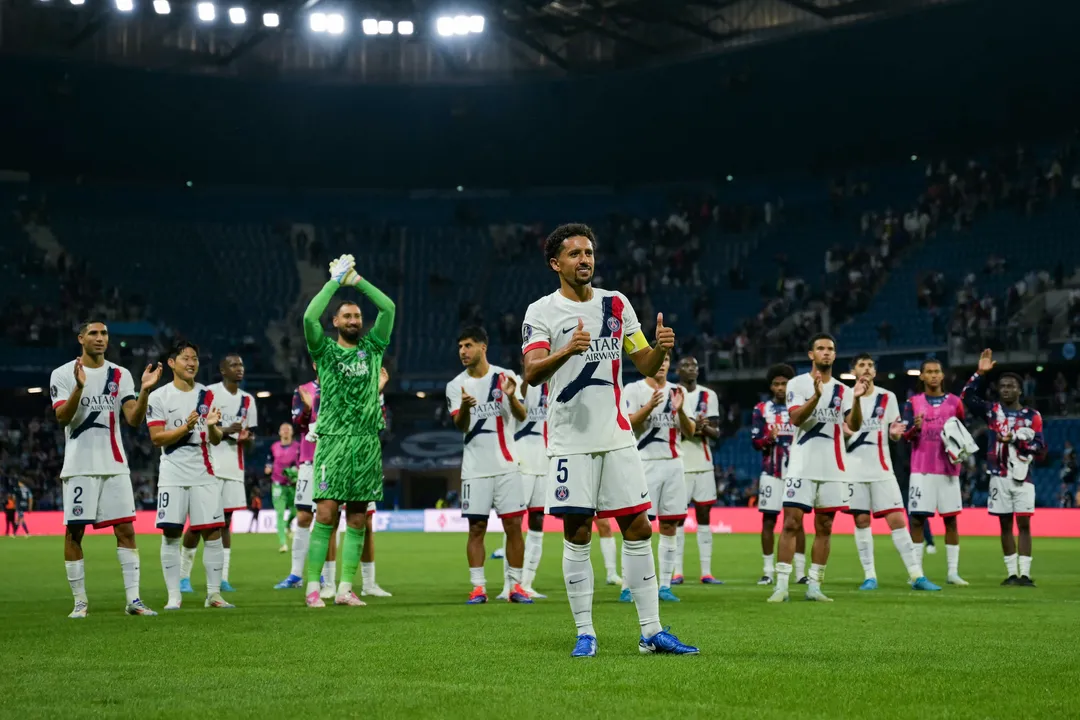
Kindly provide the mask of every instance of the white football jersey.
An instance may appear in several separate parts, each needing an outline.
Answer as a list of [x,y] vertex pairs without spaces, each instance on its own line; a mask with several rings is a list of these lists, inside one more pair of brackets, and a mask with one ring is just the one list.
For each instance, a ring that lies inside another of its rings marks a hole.
[[[664,395],[664,400],[656,407],[652,409],[645,422],[645,428],[637,440],[637,446],[643,460],[673,459],[679,457],[678,447],[682,439],[677,413],[673,406],[673,398],[678,386],[667,382],[659,389]],[[648,404],[655,390],[644,378],[625,387],[625,400],[627,417]]]
[[592,299],[585,303],[569,300],[557,291],[531,304],[525,314],[522,331],[524,353],[541,348],[554,352],[567,345],[580,320],[591,337],[591,348],[583,354],[571,356],[549,379],[548,448],[551,455],[597,453],[634,446],[635,439],[624,410],[622,379],[623,344],[642,328],[633,308],[624,294],[594,287]]
[[505,397],[499,386],[502,374],[514,375],[501,367],[490,365],[487,373],[479,378],[472,378],[465,370],[447,384],[446,393],[448,409],[452,416],[456,416],[461,408],[462,388],[475,399],[477,404],[470,410],[470,423],[468,431],[464,435],[464,443],[461,478],[469,478],[495,476],[518,470],[513,453],[513,438],[508,431],[513,422],[509,400]]
[[[678,447],[683,460],[684,471],[689,472],[713,471],[713,460],[710,445],[710,439],[702,436],[683,438]],[[699,385],[692,391],[682,388],[685,396],[684,405],[684,410],[690,418],[696,421],[699,416],[704,416],[708,419],[719,418],[719,405],[716,392]]]
[[[120,423],[124,421],[121,408],[125,402],[136,398],[132,377],[127,369],[105,362],[101,368],[84,367],[86,379],[75,415],[70,423],[64,428],[66,440],[61,478],[80,476],[125,474],[129,472],[120,432]],[[75,388],[74,360],[54,370],[49,381],[52,405],[55,410],[68,401]]]
[[[797,428],[790,450],[790,455],[785,477],[822,481],[850,481],[850,477],[845,474],[847,457],[842,427],[846,414],[852,408],[853,390],[833,378],[829,382],[823,383],[822,394],[812,414]],[[814,394],[814,383],[810,373],[805,373],[792,378],[787,384],[787,407],[789,414],[807,402]]]
[[526,420],[516,422],[514,436],[514,454],[517,458],[522,472],[537,475],[546,475],[548,468],[547,439],[548,433],[547,422],[548,384],[544,383],[539,387],[526,387],[522,380],[518,377],[518,399],[524,394],[523,402],[527,411]]
[[[245,428],[251,430],[257,426],[258,420],[257,408],[254,396],[241,389],[234,395],[229,392],[222,381],[211,385],[208,389],[213,395],[215,405],[221,412],[221,427],[224,428],[238,422]],[[215,475],[222,479],[244,481],[245,461],[243,447],[237,442],[235,437],[225,438],[216,446],[212,446],[212,457]]]
[[163,427],[168,431],[183,426],[191,412],[197,410],[200,417],[193,430],[171,446],[162,448],[159,466],[158,487],[192,486],[210,484],[216,481],[205,419],[210,409],[216,403],[213,394],[201,383],[196,383],[191,391],[183,391],[172,382],[153,391],[149,398],[146,420],[148,427]]
[[897,399],[892,392],[875,386],[872,392],[861,398],[862,423],[859,431],[847,439],[848,475],[849,481],[867,482],[895,478],[890,451],[889,426],[901,417]]

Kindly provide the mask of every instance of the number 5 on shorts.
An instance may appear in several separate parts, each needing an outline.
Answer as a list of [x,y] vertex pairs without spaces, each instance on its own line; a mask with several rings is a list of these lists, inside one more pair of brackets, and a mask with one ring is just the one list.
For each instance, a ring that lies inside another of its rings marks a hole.
[[567,458],[560,458],[557,463],[557,469],[556,478],[558,483],[566,483],[568,479],[568,468],[566,464],[568,462]]

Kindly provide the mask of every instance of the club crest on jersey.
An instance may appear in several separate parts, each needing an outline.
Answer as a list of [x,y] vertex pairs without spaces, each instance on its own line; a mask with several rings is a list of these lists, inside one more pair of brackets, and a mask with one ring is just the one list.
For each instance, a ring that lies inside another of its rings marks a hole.
[[146,417],[148,418],[152,418],[154,414],[153,407],[148,405],[146,411]]
[[200,404],[198,407],[198,411],[199,415],[207,415],[209,408],[206,404]]
[[533,332],[531,325],[525,323],[522,327],[522,339],[523,343],[527,343],[530,339]]
[[879,406],[875,408],[874,412],[874,416],[879,418],[883,417],[884,413],[884,408],[880,406]]
[[55,399],[56,398],[58,397],[59,393],[58,387],[56,385],[52,385],[50,389],[51,397]]
[[366,358],[367,354],[366,351],[365,351],[361,349],[357,349],[356,354],[357,358],[362,360]]
[[606,323],[607,327],[612,333],[616,333],[620,331],[621,325],[621,321],[617,318],[612,316],[607,318]]
[[108,391],[110,394],[114,394],[118,391],[118,387],[117,383],[110,381],[107,386]]
[[839,409],[842,404],[842,398],[838,395],[833,398],[832,404],[834,408]]
[[321,481],[320,481],[318,486],[320,491],[327,491],[329,486],[327,481],[323,480]]
[[559,485],[555,490],[555,497],[558,501],[562,502],[567,500],[569,495],[569,489],[564,485]]
[[492,392],[492,396],[493,400],[497,401],[501,401],[503,397],[503,391],[499,388],[495,388]]

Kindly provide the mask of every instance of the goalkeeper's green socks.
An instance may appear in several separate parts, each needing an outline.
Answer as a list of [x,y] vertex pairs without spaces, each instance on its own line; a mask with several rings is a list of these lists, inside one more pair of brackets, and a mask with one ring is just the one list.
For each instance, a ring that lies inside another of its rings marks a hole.
[[279,546],[285,546],[287,543],[287,522],[285,518],[287,510],[283,503],[279,503],[275,508],[277,521],[276,526]]
[[359,565],[366,530],[347,527],[342,550],[342,580],[338,589],[338,595],[346,595],[352,591],[352,581]]
[[320,576],[327,557],[328,549],[333,537],[334,526],[315,521],[312,525],[306,568],[306,576],[307,584],[306,595],[320,590]]

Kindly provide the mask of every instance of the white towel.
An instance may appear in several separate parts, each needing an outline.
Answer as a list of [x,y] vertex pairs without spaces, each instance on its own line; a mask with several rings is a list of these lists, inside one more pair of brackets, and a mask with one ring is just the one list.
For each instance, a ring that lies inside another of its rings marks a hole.
[[942,439],[948,458],[952,464],[959,464],[978,451],[978,446],[959,418],[954,417],[947,420],[942,429]]

